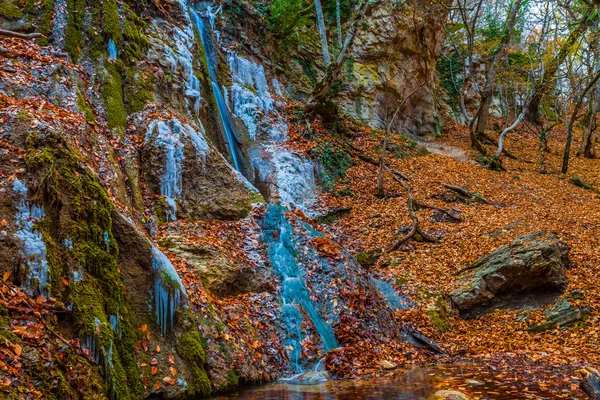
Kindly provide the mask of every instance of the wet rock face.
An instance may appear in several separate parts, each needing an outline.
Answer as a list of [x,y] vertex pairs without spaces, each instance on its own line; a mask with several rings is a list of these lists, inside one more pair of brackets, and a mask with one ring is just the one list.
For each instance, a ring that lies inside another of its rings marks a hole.
[[205,288],[215,295],[220,297],[233,296],[243,293],[258,292],[266,280],[273,277],[256,276],[254,270],[250,265],[236,262],[229,259],[217,249],[204,244],[193,243],[180,236],[172,235],[160,240],[160,245],[193,265],[196,269],[196,273],[200,278]]
[[457,281],[456,287],[450,296],[454,304],[462,314],[468,314],[475,311],[485,312],[490,310],[501,303],[507,296],[530,294],[534,297],[543,297],[553,293],[558,294],[566,288],[567,284],[566,270],[570,264],[568,256],[569,250],[568,246],[553,234],[547,234],[542,231],[519,236],[514,242],[507,246],[502,246],[487,256],[473,264],[465,275]]
[[[162,139],[157,131],[146,133],[146,139],[142,154],[142,174],[152,194],[163,195],[168,199],[164,210],[156,210],[167,214],[158,216],[170,220],[182,218],[200,219],[204,218],[233,219],[247,215],[253,203],[261,200],[260,195],[246,182],[244,178],[229,165],[221,154],[208,142],[203,137],[203,133],[199,129],[193,137],[184,132],[175,139],[174,131],[166,133]],[[197,138],[201,138],[204,149],[200,152]],[[168,143],[163,139],[168,137]]]

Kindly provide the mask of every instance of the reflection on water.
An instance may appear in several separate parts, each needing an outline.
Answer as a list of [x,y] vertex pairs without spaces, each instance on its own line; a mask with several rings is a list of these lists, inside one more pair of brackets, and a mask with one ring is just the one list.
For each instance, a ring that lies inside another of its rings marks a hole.
[[[247,388],[238,392],[215,397],[221,400],[274,400],[278,399],[287,400],[340,400],[363,399],[391,399],[395,400],[414,399],[426,399],[439,390],[458,390],[468,395],[472,399],[499,399],[554,398],[536,395],[532,397],[526,394],[520,389],[514,386],[514,382],[505,384],[484,379],[477,376],[477,369],[473,364],[436,366],[432,368],[417,368],[402,372],[398,371],[385,377],[359,380],[337,380],[317,385],[297,385],[281,383],[275,383]],[[474,385],[469,386],[469,381],[477,380]]]

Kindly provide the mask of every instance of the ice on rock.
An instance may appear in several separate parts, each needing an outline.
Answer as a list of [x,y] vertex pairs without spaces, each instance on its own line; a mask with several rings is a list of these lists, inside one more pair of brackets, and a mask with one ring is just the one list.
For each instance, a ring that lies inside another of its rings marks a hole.
[[163,174],[160,179],[160,187],[161,193],[165,198],[168,208],[166,211],[168,220],[172,221],[176,220],[177,205],[176,200],[182,197],[182,172],[184,157],[184,147],[185,139],[189,139],[193,145],[199,158],[204,162],[210,150],[210,148],[203,134],[204,130],[201,125],[199,133],[189,125],[183,124],[178,119],[172,119],[167,121],[157,120],[153,121],[149,126],[145,138],[146,144],[152,141],[158,146],[163,149],[165,156],[165,165]]
[[155,272],[155,313],[157,318],[157,322],[160,327],[162,336],[166,336],[168,330],[173,328],[175,312],[180,306],[183,300],[187,300],[185,289],[177,272],[168,258],[157,248],[153,246],[152,251],[152,265]]
[[109,60],[116,60],[118,57],[118,52],[116,44],[112,39],[109,39],[107,49]]
[[21,242],[21,253],[27,265],[27,278],[25,284],[26,290],[31,294],[37,291],[41,296],[48,296],[49,270],[47,259],[47,250],[41,234],[34,225],[44,216],[44,212],[43,208],[31,205],[27,201],[28,188],[18,179],[13,182],[13,191],[17,194],[18,198],[16,218],[17,231],[15,235]]

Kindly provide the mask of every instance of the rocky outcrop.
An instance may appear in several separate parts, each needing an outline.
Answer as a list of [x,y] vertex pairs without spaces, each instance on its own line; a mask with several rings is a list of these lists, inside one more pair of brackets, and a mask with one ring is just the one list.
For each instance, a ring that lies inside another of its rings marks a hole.
[[544,292],[559,292],[565,289],[567,284],[566,270],[570,265],[568,256],[569,250],[568,246],[555,235],[542,232],[535,232],[518,237],[512,244],[500,248],[468,267],[467,273],[456,282],[456,287],[450,294],[451,300],[461,313],[465,313],[491,306],[498,303],[505,296],[536,290]]
[[449,1],[433,1],[415,0],[407,2],[399,11],[396,2],[384,2],[373,10],[372,17],[366,23],[368,27],[357,37],[354,49],[353,63],[348,66],[345,88],[338,94],[339,103],[348,114],[377,128],[385,128],[387,118],[405,98],[418,89],[406,102],[400,113],[401,117],[393,126],[394,131],[401,132],[403,126],[407,133],[424,137],[432,137],[440,130],[436,106],[436,91],[437,77],[436,66],[446,33],[442,25],[445,20]]

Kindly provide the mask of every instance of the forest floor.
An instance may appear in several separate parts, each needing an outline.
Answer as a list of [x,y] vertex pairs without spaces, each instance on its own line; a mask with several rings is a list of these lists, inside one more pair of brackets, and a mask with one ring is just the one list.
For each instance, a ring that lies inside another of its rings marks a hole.
[[[499,380],[522,381],[523,389],[534,398],[540,393],[556,398],[586,398],[577,388],[577,370],[584,365],[599,365],[600,351],[596,342],[600,328],[600,293],[597,289],[600,283],[600,197],[594,188],[600,188],[600,160],[572,157],[569,174],[561,174],[564,134],[553,132],[550,138],[546,174],[539,174],[539,142],[535,133],[513,132],[504,144],[519,160],[503,159],[506,171],[498,172],[479,164],[477,154],[471,150],[467,128],[448,120],[445,131],[433,146],[434,152],[423,156],[389,156],[390,166],[409,177],[414,198],[423,203],[445,208],[458,208],[463,222],[436,222],[431,210],[418,211],[417,215],[424,230],[442,237],[440,243],[411,243],[378,259],[372,269],[386,274],[405,295],[420,302],[419,309],[404,312],[403,321],[413,321],[418,328],[435,340],[451,355],[463,359],[482,361],[480,365]],[[540,231],[554,232],[571,247],[570,257],[574,267],[567,272],[569,283],[566,294],[578,289],[585,295],[579,300],[569,300],[577,307],[591,306],[591,316],[577,326],[543,333],[527,333],[528,327],[543,320],[542,310],[498,310],[471,320],[463,320],[449,311],[447,320],[437,321],[430,311],[444,300],[453,287],[457,271],[524,233]],[[387,174],[385,178],[386,198],[376,197],[377,167],[354,158],[354,164],[323,199],[324,206],[352,208],[351,213],[330,223],[327,229],[345,246],[356,254],[387,248],[410,223],[404,189]],[[377,159],[380,151],[381,132],[352,128],[352,145]],[[441,200],[447,192],[441,182],[463,187],[490,200],[491,204],[478,202],[449,204]],[[411,149],[416,143],[400,135],[393,135],[392,142]],[[575,185],[576,181],[590,185],[587,189]]]

